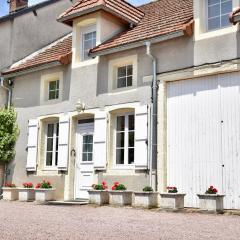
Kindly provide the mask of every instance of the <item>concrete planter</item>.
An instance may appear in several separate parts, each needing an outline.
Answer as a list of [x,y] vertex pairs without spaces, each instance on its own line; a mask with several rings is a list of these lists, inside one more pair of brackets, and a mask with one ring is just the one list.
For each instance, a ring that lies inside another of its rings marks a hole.
[[131,191],[109,191],[109,201],[110,205],[122,206],[131,205],[132,205],[133,192]]
[[55,199],[55,189],[44,189],[38,188],[40,189],[35,189],[35,200],[39,202],[43,202],[56,200]]
[[174,193],[161,193],[160,195],[161,197],[160,202],[160,206],[161,208],[172,209],[183,209],[184,207],[184,198],[186,194]]
[[20,201],[31,201],[35,200],[35,192],[33,188],[18,188],[19,200]]
[[134,192],[134,207],[152,208],[158,207],[158,193],[156,192]]
[[89,195],[89,203],[92,204],[96,204],[102,206],[100,205],[108,204],[109,202],[109,196],[108,191],[100,190],[90,190],[88,191]]
[[199,194],[197,195],[199,198],[199,206],[201,210],[211,211],[218,212],[223,212],[224,207],[223,200],[225,195],[213,194]]
[[12,201],[18,200],[19,195],[18,193],[18,189],[16,188],[10,188],[4,187],[2,188],[3,192],[3,200]]

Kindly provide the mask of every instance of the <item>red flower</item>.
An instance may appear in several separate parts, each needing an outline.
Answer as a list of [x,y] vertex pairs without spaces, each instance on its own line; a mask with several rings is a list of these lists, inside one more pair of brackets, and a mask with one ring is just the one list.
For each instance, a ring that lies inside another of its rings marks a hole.
[[119,182],[114,182],[114,186],[118,186],[119,184]]
[[107,189],[108,187],[105,185],[103,185],[103,189]]
[[213,190],[214,193],[217,193],[218,191],[215,187]]
[[36,186],[36,188],[41,188],[41,183],[38,183]]
[[215,187],[211,186],[210,185],[210,189],[213,189]]
[[106,184],[105,180],[104,182],[103,180],[102,185],[105,186]]
[[116,186],[113,186],[112,189],[114,192],[116,190]]

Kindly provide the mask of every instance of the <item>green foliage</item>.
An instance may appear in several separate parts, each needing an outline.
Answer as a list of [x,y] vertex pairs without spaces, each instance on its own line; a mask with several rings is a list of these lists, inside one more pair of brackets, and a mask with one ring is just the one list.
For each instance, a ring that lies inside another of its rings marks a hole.
[[12,160],[14,158],[15,154],[15,145],[19,134],[19,130],[16,122],[17,118],[17,115],[14,109],[14,108],[7,109],[3,108],[1,109],[0,110],[0,162],[8,162]]
[[149,186],[147,186],[143,188],[143,191],[146,192],[153,192],[153,188]]

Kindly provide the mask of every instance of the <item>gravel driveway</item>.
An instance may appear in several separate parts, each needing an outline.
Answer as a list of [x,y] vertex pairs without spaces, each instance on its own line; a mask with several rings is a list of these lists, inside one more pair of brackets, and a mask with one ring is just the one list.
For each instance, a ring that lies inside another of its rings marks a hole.
[[236,216],[197,214],[168,213],[144,210],[139,210],[128,208],[95,207],[89,206],[60,206],[38,205],[34,203],[30,203],[8,202],[0,201],[0,240],[23,240],[40,239],[44,240],[51,239],[58,239],[56,240],[67,239],[72,240],[76,239],[81,240],[89,239],[93,240],[98,239],[141,239],[154,240],[159,239],[170,240],[192,239],[190,240],[213,239],[222,240],[240,239],[240,217]]

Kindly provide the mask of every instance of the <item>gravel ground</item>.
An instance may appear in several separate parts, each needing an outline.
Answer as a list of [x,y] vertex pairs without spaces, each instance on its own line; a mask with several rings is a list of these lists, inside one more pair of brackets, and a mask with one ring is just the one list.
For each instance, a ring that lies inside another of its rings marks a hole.
[[235,216],[217,215],[181,213],[170,213],[145,210],[140,210],[128,208],[95,207],[89,206],[60,206],[38,205],[34,203],[6,202],[0,200],[0,240],[25,240],[38,239],[42,240],[55,239],[60,240],[65,239],[74,240],[83,240],[87,239],[91,240],[102,239],[106,240],[111,239],[140,239],[155,240],[159,239],[168,240],[172,240],[191,239],[189,240],[213,239],[221,240],[240,239],[240,216]]

